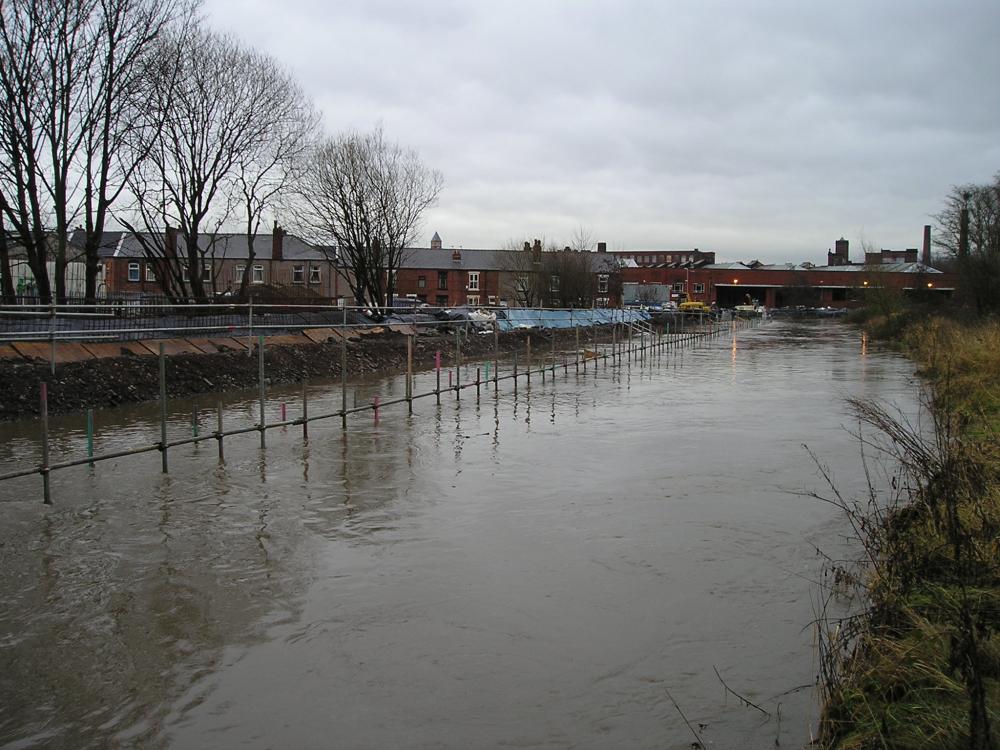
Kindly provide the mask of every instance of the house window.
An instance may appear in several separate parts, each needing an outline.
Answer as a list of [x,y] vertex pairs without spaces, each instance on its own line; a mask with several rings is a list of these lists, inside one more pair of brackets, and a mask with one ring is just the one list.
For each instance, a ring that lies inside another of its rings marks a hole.
[[303,284],[304,282],[305,267],[302,265],[295,265],[292,269],[292,284]]
[[155,268],[152,263],[147,263],[145,271],[145,278],[147,282],[156,282],[156,277]]
[[438,274],[437,288],[440,290],[444,290],[448,288],[447,283],[448,275],[447,271],[439,271]]
[[468,276],[469,280],[468,285],[468,289],[471,291],[479,291],[479,272],[469,272]]
[[137,262],[130,262],[128,265],[128,281],[133,282],[138,282],[140,279],[140,264]]
[[181,265],[181,274],[182,280],[186,282],[189,281],[189,276],[188,269],[187,265]]
[[496,306],[497,304],[497,297],[495,296],[489,296],[488,298],[488,302],[489,306]]
[[245,265],[236,265],[234,271],[235,275],[235,279],[237,283],[242,283],[242,280],[245,273]]
[[684,281],[677,281],[673,283],[673,291],[679,293],[684,291]]
[[418,276],[417,283],[417,287],[420,288],[426,288],[426,277],[424,276]]
[[596,306],[600,308],[607,308],[609,304],[609,297],[598,297],[596,301]]
[[252,268],[252,276],[251,281],[255,284],[264,284],[264,267],[261,265],[253,265]]
[[309,284],[321,284],[321,271],[320,267],[314,266],[310,266],[309,271]]
[[212,279],[212,269],[211,265],[207,264],[203,264],[202,269],[202,282],[210,282]]
[[550,291],[554,292],[558,292],[560,289],[560,278],[558,274],[552,274],[550,277]]
[[445,295],[437,295],[436,298],[435,304],[440,307],[446,307],[448,304],[448,297]]
[[477,307],[480,303],[480,295],[467,295],[467,304],[470,306]]
[[704,293],[705,289],[704,283],[693,283],[693,289],[694,293]]
[[608,274],[598,274],[598,293],[606,294],[608,290],[609,276]]

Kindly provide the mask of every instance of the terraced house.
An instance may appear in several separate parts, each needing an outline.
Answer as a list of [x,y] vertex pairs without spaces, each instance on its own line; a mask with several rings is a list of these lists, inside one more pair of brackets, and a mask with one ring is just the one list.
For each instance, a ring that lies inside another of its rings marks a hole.
[[606,250],[606,243],[598,243],[597,252],[543,251],[540,242],[526,243],[523,250],[445,248],[439,235],[435,233],[428,248],[408,248],[395,279],[396,296],[439,307],[472,306],[616,307],[620,301],[620,286],[616,261]]

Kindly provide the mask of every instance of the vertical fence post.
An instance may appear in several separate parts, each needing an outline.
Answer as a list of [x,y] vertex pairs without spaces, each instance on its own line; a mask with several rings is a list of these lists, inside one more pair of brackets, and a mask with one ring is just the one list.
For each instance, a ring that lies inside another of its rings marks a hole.
[[192,408],[191,419],[192,433],[192,437],[198,437],[199,428],[198,421],[198,417],[197,404],[193,404]]
[[435,391],[437,404],[440,405],[441,377],[441,351],[437,350],[435,353],[435,362],[436,384]]
[[517,391],[518,366],[517,357],[517,353],[516,348],[513,354],[513,376],[514,392],[516,395]]
[[455,393],[456,399],[460,399],[461,381],[461,329],[456,328],[455,343]]
[[260,440],[260,446],[262,449],[266,447],[266,437],[265,430],[266,426],[265,409],[266,402],[265,383],[264,335],[259,335],[257,340],[258,354],[258,372],[259,394],[260,424],[259,422]]
[[167,430],[166,381],[164,344],[161,342],[158,347],[159,361],[159,385],[160,407],[160,435],[161,469],[162,473],[168,473],[168,467],[167,442],[166,436]]
[[580,365],[580,344],[579,327],[577,324],[575,327],[575,368],[577,373],[579,373]]
[[51,505],[50,479],[49,464],[49,443],[48,402],[47,383],[41,381],[40,386],[40,413],[41,425],[42,451],[40,472],[43,480],[43,503],[47,505]]
[[347,306],[345,303],[343,311],[343,328],[341,340],[341,388],[342,404],[341,413],[342,429],[346,430],[347,426],[347,336],[348,332],[347,325]]
[[248,356],[252,355],[253,345],[253,298],[251,293],[249,297],[248,312]]
[[413,409],[412,405],[413,403],[413,334],[407,334],[407,364],[406,387],[406,396],[408,404],[408,413],[412,415]]
[[303,437],[304,442],[308,442],[308,384],[307,380],[303,380],[302,387],[302,415]]
[[498,379],[499,367],[499,324],[498,320],[494,322],[494,388],[495,392],[498,392],[498,385],[499,377]]
[[56,366],[56,355],[55,332],[55,315],[56,309],[54,303],[50,303],[49,310],[49,328],[50,350],[50,358],[51,374],[55,376]]
[[223,440],[224,436],[223,421],[223,404],[221,400],[217,404],[217,430],[216,435],[218,451],[218,457],[220,462],[224,462],[224,453]]
[[529,334],[526,339],[526,355],[527,359],[526,376],[526,382],[530,387],[532,362],[531,355],[531,337]]
[[476,389],[477,401],[480,395],[480,382],[481,384],[480,375],[480,369],[478,366],[476,369]]
[[92,468],[94,467],[94,463],[93,459],[94,455],[94,414],[93,409],[88,409],[86,413],[87,454],[87,455],[90,460],[88,465]]

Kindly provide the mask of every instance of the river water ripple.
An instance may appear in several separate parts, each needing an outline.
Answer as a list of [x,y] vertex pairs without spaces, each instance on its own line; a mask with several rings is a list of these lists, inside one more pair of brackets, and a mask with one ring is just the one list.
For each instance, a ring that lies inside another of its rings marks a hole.
[[[270,432],[264,453],[253,434],[226,440],[226,465],[219,466],[213,443],[171,450],[171,474],[161,475],[156,453],[58,472],[52,478],[54,507],[42,507],[38,477],[0,483],[0,748],[150,747],[155,748],[686,748],[693,739],[673,701],[706,741],[720,747],[802,747],[816,722],[812,620],[822,560],[815,551],[842,552],[846,527],[834,508],[800,493],[824,489],[802,443],[830,466],[845,494],[864,488],[846,396],[877,397],[915,413],[918,384],[906,360],[868,346],[859,332],[836,323],[776,323],[619,368],[601,366],[521,385],[474,393],[416,401],[412,418],[399,406],[385,410],[376,426],[368,414],[354,416],[346,438],[337,419],[311,425],[307,446],[297,429]],[[98,452],[158,440],[157,407],[148,405],[99,413]],[[38,461],[37,424],[0,425],[0,466],[13,467]],[[68,416],[52,422],[56,451],[82,452],[82,419]],[[254,394],[232,394],[225,403],[226,425],[254,422]],[[402,395],[399,378],[352,385],[354,400]],[[310,413],[339,409],[339,385],[314,385]],[[726,696],[713,668],[736,690],[773,712],[770,721]],[[171,435],[185,434],[193,404],[179,401],[171,415]],[[297,415],[296,390],[273,390],[268,410],[287,398],[290,417]],[[418,378],[417,392],[431,387],[431,373]],[[214,412],[204,412],[203,429],[214,429]]]

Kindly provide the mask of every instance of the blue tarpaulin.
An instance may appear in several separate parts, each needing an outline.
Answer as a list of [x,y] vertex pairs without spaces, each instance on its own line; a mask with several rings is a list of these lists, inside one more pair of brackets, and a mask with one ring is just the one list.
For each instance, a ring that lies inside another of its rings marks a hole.
[[498,312],[498,323],[500,331],[509,331],[521,328],[571,328],[578,326],[609,325],[615,323],[625,323],[651,320],[648,311],[636,310],[604,309],[550,310],[523,308],[509,308]]

